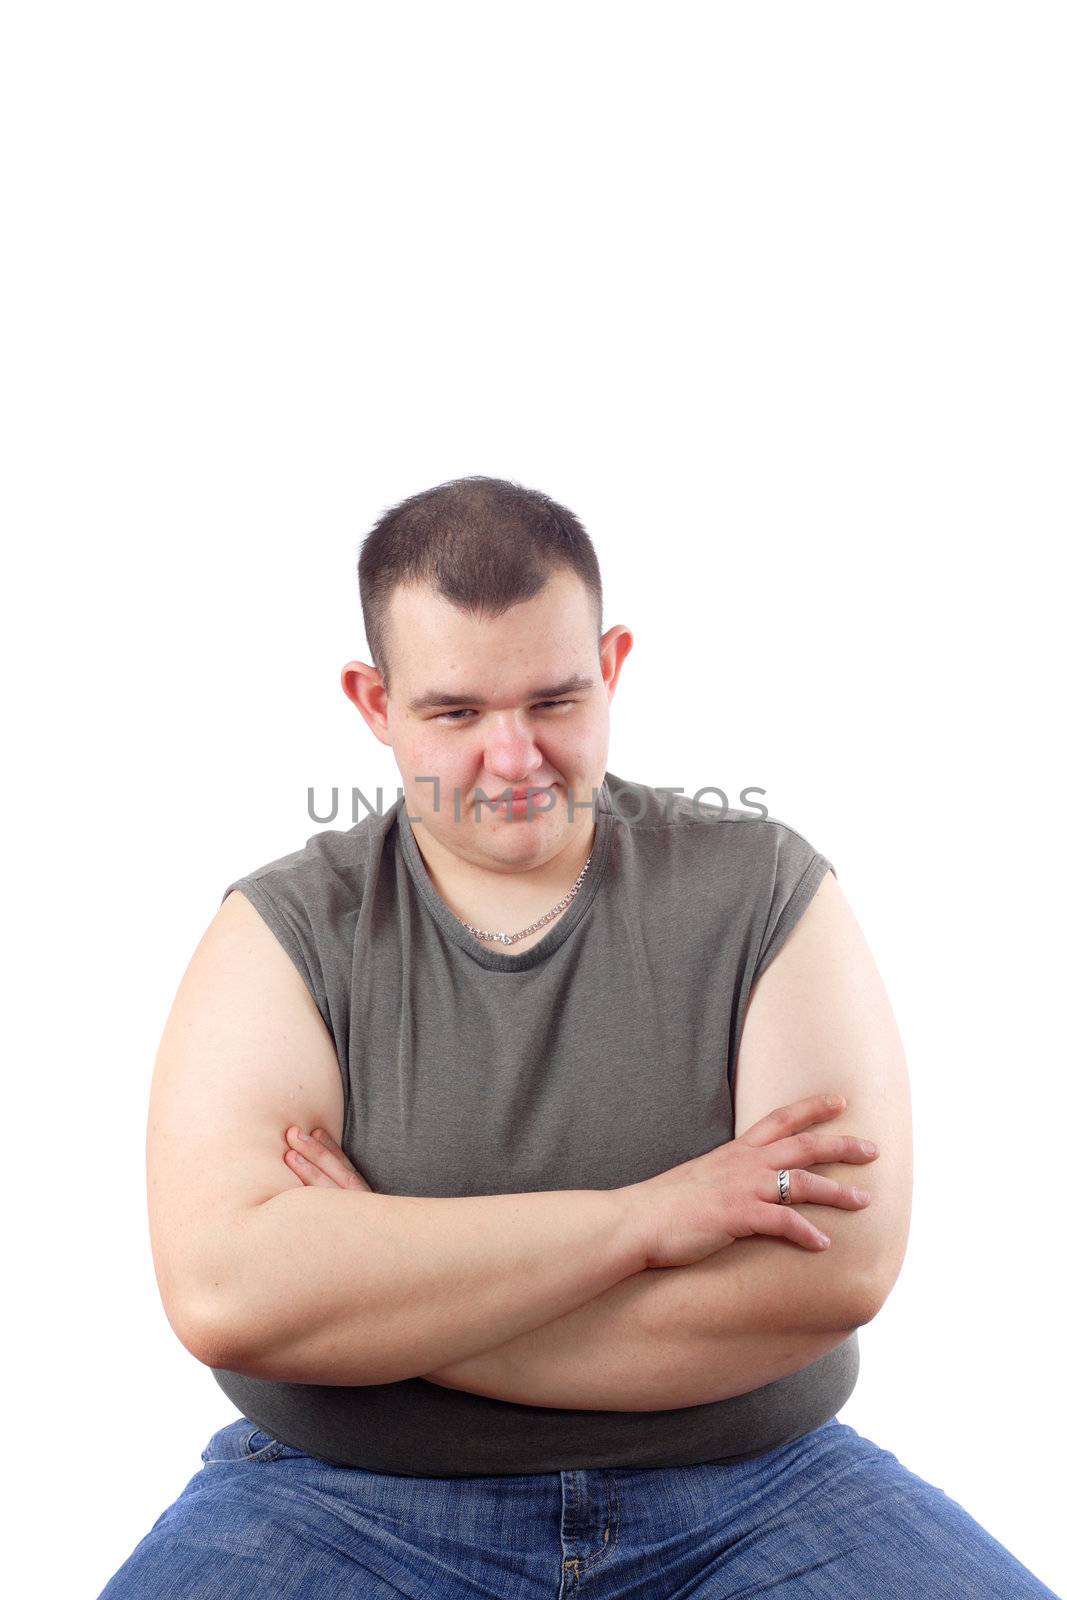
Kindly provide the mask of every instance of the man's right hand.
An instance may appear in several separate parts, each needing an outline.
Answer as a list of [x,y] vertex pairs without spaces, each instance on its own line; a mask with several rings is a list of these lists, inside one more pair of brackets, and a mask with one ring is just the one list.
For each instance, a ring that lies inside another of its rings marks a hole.
[[[794,1203],[829,1205],[851,1210],[861,1210],[870,1200],[866,1192],[805,1170],[808,1165],[843,1162],[867,1163],[877,1158],[877,1149],[865,1150],[859,1137],[804,1131],[841,1113],[846,1103],[843,1097],[819,1094],[775,1109],[733,1140],[665,1172],[620,1190],[634,1206],[636,1224],[646,1247],[646,1268],[685,1266],[701,1260],[737,1239],[758,1234],[778,1236],[812,1250],[824,1250],[830,1243],[812,1221],[793,1210]],[[779,1200],[777,1173],[784,1168],[790,1171],[791,1205]]]

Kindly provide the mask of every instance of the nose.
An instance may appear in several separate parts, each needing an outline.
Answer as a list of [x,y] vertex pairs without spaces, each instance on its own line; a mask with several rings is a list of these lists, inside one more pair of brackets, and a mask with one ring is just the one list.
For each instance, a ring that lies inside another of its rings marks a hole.
[[485,743],[483,759],[486,770],[504,785],[515,786],[535,783],[543,764],[539,748],[520,715],[514,718],[503,716],[499,719],[491,719]]

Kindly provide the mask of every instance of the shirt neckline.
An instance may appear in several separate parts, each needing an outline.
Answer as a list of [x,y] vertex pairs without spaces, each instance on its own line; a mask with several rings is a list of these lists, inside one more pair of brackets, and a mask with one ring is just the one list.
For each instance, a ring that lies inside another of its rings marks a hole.
[[608,793],[609,774],[605,774],[598,792],[594,836],[589,866],[579,892],[536,944],[513,955],[489,948],[478,941],[444,902],[431,880],[412,830],[404,795],[399,798],[397,810],[398,830],[402,854],[418,893],[438,926],[447,938],[485,969],[500,972],[514,972],[527,970],[542,963],[568,938],[590,909],[604,872],[610,835],[616,818]]

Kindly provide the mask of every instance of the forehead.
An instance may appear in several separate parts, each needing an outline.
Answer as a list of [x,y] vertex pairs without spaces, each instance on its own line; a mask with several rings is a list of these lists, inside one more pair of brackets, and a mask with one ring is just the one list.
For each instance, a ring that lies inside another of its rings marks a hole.
[[392,593],[390,622],[399,695],[411,709],[516,698],[545,698],[571,691],[578,693],[594,685],[597,655],[592,600],[576,573],[554,573],[539,594],[493,617],[471,615],[426,586],[405,585]]

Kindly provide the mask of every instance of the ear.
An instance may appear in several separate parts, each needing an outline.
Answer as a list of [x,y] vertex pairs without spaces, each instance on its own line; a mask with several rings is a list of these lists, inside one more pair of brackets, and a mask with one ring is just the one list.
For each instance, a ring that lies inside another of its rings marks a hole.
[[615,626],[603,635],[600,644],[600,660],[602,675],[610,702],[614,695],[622,665],[633,646],[634,636],[628,628],[621,624]]
[[374,736],[385,745],[392,746],[393,742],[388,723],[388,697],[380,671],[372,665],[359,661],[350,661],[343,667],[341,675],[341,686],[346,696],[356,705]]

